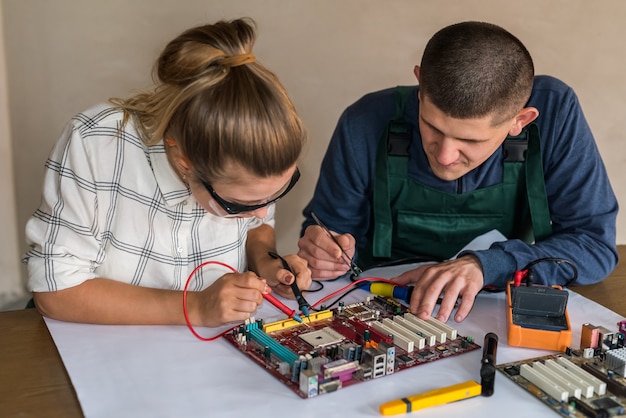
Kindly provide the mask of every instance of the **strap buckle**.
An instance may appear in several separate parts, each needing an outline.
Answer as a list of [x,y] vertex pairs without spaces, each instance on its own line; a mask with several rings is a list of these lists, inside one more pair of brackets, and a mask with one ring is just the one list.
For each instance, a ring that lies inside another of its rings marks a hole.
[[503,153],[505,162],[522,162],[526,161],[526,155],[528,147],[528,138],[526,134],[516,137],[507,137],[503,144]]
[[387,139],[387,154],[390,156],[408,156],[411,142],[411,126],[403,122],[392,121],[389,125]]

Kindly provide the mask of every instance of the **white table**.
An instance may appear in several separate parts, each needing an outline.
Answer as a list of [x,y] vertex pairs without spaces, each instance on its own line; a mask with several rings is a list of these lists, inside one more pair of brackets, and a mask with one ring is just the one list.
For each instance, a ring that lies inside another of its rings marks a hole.
[[[283,417],[311,418],[328,417],[379,417],[379,405],[392,400],[473,379],[480,382],[481,349],[416,367],[309,399],[301,398],[222,338],[211,343],[197,340],[185,326],[109,326],[67,323],[45,319],[73,384],[86,417]],[[476,417],[517,417],[558,416],[539,401],[498,372],[493,397],[479,397],[415,412],[412,416],[445,417],[455,416]],[[496,332],[500,341],[497,353],[498,364],[545,355],[547,351],[513,347],[506,345],[506,322],[504,293],[494,294],[480,294],[471,313],[463,323],[453,324],[461,336],[472,336],[481,346],[486,332]],[[614,329],[621,316],[571,291],[568,306],[573,333],[572,346],[579,347],[581,325],[586,322]],[[281,318],[281,314],[265,303],[256,316],[271,320]],[[360,290],[349,295],[352,300],[362,300],[367,293]],[[217,329],[199,328],[198,332],[206,336],[216,335]],[[347,283],[333,282],[326,286],[327,293]],[[369,274],[373,276],[393,277],[395,272],[385,270],[385,274]],[[323,295],[312,294],[306,297],[313,303]]]

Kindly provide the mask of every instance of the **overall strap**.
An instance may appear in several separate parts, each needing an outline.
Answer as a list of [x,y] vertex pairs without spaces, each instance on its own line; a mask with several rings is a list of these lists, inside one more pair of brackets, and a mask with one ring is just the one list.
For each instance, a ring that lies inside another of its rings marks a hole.
[[527,194],[535,241],[540,241],[545,239],[552,234],[552,230],[549,207],[547,199],[540,141],[539,128],[535,123],[527,127],[528,137],[529,135],[527,158],[525,170],[527,187]]
[[540,241],[548,237],[552,232],[549,207],[547,199],[540,142],[539,127],[533,123],[525,127],[520,135],[516,136],[508,136],[503,145],[505,166],[522,164],[524,169],[525,185],[531,220],[533,233],[535,241]]
[[373,194],[374,226],[373,253],[374,257],[391,257],[393,225],[391,209],[389,203],[389,181],[388,170],[390,162],[395,170],[406,170],[412,133],[410,125],[404,122],[404,109],[414,87],[408,86],[396,86],[395,91],[395,102],[396,106],[394,118],[390,121],[385,132],[379,142],[376,161],[376,175]]

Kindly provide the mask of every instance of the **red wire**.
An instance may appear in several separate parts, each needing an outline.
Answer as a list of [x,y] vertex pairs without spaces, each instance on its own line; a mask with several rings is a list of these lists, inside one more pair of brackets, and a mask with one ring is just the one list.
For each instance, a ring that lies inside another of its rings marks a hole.
[[212,341],[217,339],[229,332],[237,326],[228,329],[212,337],[204,337],[198,334],[193,327],[189,318],[187,307],[187,294],[189,285],[198,270],[203,267],[210,264],[216,264],[230,269],[234,274],[238,271],[231,266],[222,262],[216,261],[206,261],[197,266],[191,273],[188,278],[185,285],[183,292],[183,309],[185,321],[187,326],[190,330],[194,336],[203,341]]
[[[204,337],[198,334],[193,327],[189,318],[187,307],[187,295],[189,284],[199,269],[210,264],[216,264],[229,269],[234,273],[238,273],[239,272],[230,265],[217,261],[206,261],[197,266],[190,274],[183,290],[183,310],[186,323],[187,326],[194,336],[203,341],[211,341],[216,340],[237,327],[237,326],[232,327],[212,337]],[[389,283],[402,287],[404,287],[391,280],[382,278],[369,277],[371,278],[362,278],[355,281],[324,297],[313,304],[312,307],[318,306],[323,302],[331,298],[360,283],[368,281],[373,281]]]
[[350,283],[342,288],[324,297],[313,304],[312,307],[315,307],[327,300],[351,287],[363,282],[370,281],[384,282],[396,285],[400,287],[405,287],[393,281],[388,279],[371,277],[369,278],[362,278]]

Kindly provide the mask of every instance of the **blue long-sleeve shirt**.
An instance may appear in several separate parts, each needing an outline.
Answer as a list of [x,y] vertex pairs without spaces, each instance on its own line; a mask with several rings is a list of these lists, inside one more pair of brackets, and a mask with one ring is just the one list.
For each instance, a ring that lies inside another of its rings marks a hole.
[[[500,287],[513,278],[513,273],[535,260],[546,257],[563,258],[572,261],[579,271],[575,284],[590,284],[603,280],[614,268],[618,259],[615,242],[618,204],[594,139],[574,91],[560,80],[548,76],[537,76],[527,106],[538,108],[539,115],[535,122],[540,130],[544,175],[553,231],[550,237],[533,245],[516,239],[495,243],[487,250],[471,252],[480,260],[484,275],[484,284]],[[340,118],[324,158],[313,198],[303,211],[305,218],[302,231],[314,223],[310,215],[312,210],[331,230],[354,235],[358,247],[371,244],[367,242],[372,213],[372,191],[375,175],[375,162],[378,143],[395,112],[394,88],[369,93],[347,108]],[[441,180],[432,173],[422,147],[417,120],[419,103],[416,94],[412,94],[405,108],[405,121],[412,123],[413,133],[411,147],[420,147],[410,151],[408,176],[420,183],[451,194],[468,192],[501,183],[503,169],[501,147],[485,162],[459,179],[452,181]],[[540,263],[534,266],[535,281],[547,284],[569,284],[573,271],[564,263]]]

